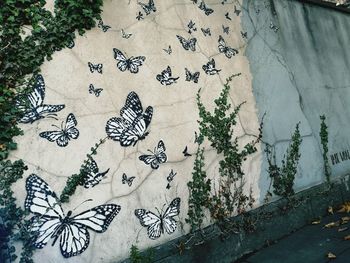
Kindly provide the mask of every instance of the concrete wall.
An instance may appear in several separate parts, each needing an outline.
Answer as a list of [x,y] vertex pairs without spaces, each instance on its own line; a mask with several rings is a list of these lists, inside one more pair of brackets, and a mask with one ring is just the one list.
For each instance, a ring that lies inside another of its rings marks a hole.
[[[34,173],[41,177],[58,195],[62,191],[68,176],[77,172],[90,149],[99,139],[106,137],[106,123],[113,117],[118,117],[130,91],[136,92],[145,111],[147,106],[153,106],[153,114],[149,126],[149,133],[144,140],[137,140],[135,146],[122,147],[118,141],[108,140],[99,148],[98,153],[94,158],[101,172],[110,169],[103,180],[91,189],[80,187],[69,203],[61,205],[66,213],[78,206],[72,216],[95,206],[110,203],[120,205],[121,209],[104,233],[96,233],[90,229],[90,243],[85,252],[64,261],[71,262],[115,262],[127,257],[131,244],[137,244],[140,249],[158,245],[187,233],[190,227],[185,223],[188,194],[187,183],[191,177],[194,156],[184,156],[182,152],[187,145],[189,154],[195,154],[194,132],[198,130],[198,114],[195,97],[199,87],[206,106],[213,109],[213,99],[218,96],[227,77],[239,72],[243,75],[234,79],[230,95],[233,105],[248,101],[242,108],[235,135],[239,136],[242,144],[252,140],[257,133],[259,120],[265,112],[264,141],[276,146],[277,155],[280,159],[285,151],[296,123],[300,121],[303,138],[302,153],[296,187],[297,191],[323,181],[323,165],[318,135],[320,114],[326,114],[330,128],[330,154],[346,151],[349,147],[347,132],[349,111],[345,105],[349,97],[349,77],[347,73],[349,58],[346,53],[350,20],[346,15],[293,1],[282,0],[270,1],[235,1],[207,0],[206,5],[215,12],[207,16],[196,4],[186,0],[155,1],[156,11],[146,15],[136,1],[106,0],[104,4],[102,16],[104,24],[111,27],[105,32],[100,28],[96,28],[76,38],[74,48],[56,52],[52,60],[43,64],[42,73],[45,83],[45,104],[55,105],[64,104],[65,108],[57,112],[57,120],[47,117],[22,126],[25,136],[18,137],[19,149],[13,153],[12,158],[22,158],[29,166],[28,174]],[[166,233],[153,241],[134,213],[135,209],[146,209],[157,213],[156,208],[165,210],[175,198],[181,198],[176,231],[170,235]],[[266,172],[267,163],[262,150],[264,146],[260,144],[258,152],[250,157],[245,164],[247,188],[252,187],[257,207],[262,203],[270,182]],[[70,139],[66,147],[59,147],[49,133],[39,136],[42,132],[61,130],[51,125],[64,125],[70,112],[75,115],[79,136],[75,139]],[[145,60],[136,74],[118,69],[113,50],[115,47],[129,57],[145,56]],[[160,140],[164,142],[167,160],[155,169],[139,160],[139,156],[147,154],[157,146]],[[35,262],[63,262],[58,242],[52,248],[50,240],[48,245],[35,253]],[[205,155],[208,175],[217,183],[219,158],[207,144]],[[218,41],[220,34],[229,46],[235,48],[240,53],[230,59],[218,51]],[[167,86],[160,83],[156,78],[167,66],[171,67],[173,77],[180,77],[176,82]],[[185,50],[176,35],[197,39],[195,51]],[[332,166],[334,177],[346,174],[350,162],[344,161]],[[214,75],[206,75],[202,68],[213,57],[220,72]],[[15,191],[23,202],[27,194],[24,180],[17,184]],[[198,83],[186,81],[185,67],[192,72],[200,72]],[[103,64],[102,74],[90,71],[88,63]],[[89,84],[103,89],[98,96],[89,92]],[[167,190],[167,177],[172,170],[177,173]],[[130,186],[122,180],[124,172],[128,177],[135,177]],[[187,26],[191,19],[197,29],[190,35]],[[211,35],[205,36],[200,29],[210,27]],[[136,14],[143,11],[143,19],[137,21]],[[121,29],[132,35],[128,38],[122,36]],[[170,55],[164,51],[170,44],[172,51]],[[230,28],[228,34],[223,32],[223,26]],[[53,4],[48,2],[48,8],[52,10]],[[82,204],[87,198],[93,201]],[[234,6],[242,12],[234,12]],[[247,31],[247,39],[241,35]],[[53,143],[44,137],[51,137]],[[142,120],[149,117],[143,115]]]

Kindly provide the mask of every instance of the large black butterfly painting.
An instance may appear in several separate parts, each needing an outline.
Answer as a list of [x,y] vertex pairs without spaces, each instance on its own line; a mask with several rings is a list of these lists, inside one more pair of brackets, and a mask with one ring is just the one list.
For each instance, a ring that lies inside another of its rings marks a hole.
[[157,147],[155,147],[154,151],[149,150],[147,150],[153,154],[149,155],[143,155],[139,156],[139,160],[143,161],[145,164],[150,165],[152,169],[158,169],[160,164],[163,163],[165,163],[167,160],[167,156],[165,152],[166,148],[163,141],[161,139],[158,143]]
[[114,54],[114,58],[118,61],[117,66],[118,69],[123,72],[127,70],[128,70],[132,73],[138,73],[139,71],[139,67],[142,66],[142,65],[146,58],[143,56],[139,56],[135,57],[131,56],[130,58],[127,58],[119,49],[113,48]]
[[41,132],[39,136],[46,139],[51,142],[56,142],[58,146],[63,147],[67,146],[70,139],[77,139],[79,135],[79,131],[76,127],[77,123],[77,121],[73,113],[70,113],[67,117],[66,122],[64,128],[62,123],[60,128],[58,127],[60,130],[53,131],[49,131]]
[[45,83],[42,75],[37,75],[35,81],[34,88],[33,86],[33,91],[29,93],[26,97],[22,97],[17,99],[16,104],[17,108],[23,112],[23,117],[18,121],[21,123],[32,123],[37,120],[41,119],[45,117],[56,116],[56,112],[60,111],[66,106],[62,104],[60,105],[50,105],[44,104],[45,92]]
[[119,205],[111,204],[100,205],[72,217],[72,210],[65,214],[55,193],[51,189],[45,181],[33,173],[27,178],[26,183],[27,196],[25,202],[25,209],[35,214],[31,219],[30,231],[33,233],[33,246],[37,248],[43,248],[52,237],[53,241],[52,246],[59,240],[61,253],[63,257],[67,258],[81,254],[87,249],[90,241],[89,229],[99,233],[105,232],[114,218],[119,212],[121,208]]
[[121,108],[120,115],[122,117],[114,117],[108,120],[106,126],[106,132],[109,138],[116,141],[119,141],[121,146],[126,147],[131,145],[135,146],[135,145],[139,140],[143,140],[149,133],[148,128],[150,124],[152,118],[153,112],[153,107],[148,106],[144,112],[142,106],[141,102],[138,96],[135,92],[130,92],[127,97],[125,104],[125,106]]
[[165,232],[169,234],[174,233],[177,227],[177,223],[174,217],[179,215],[180,211],[180,206],[181,198],[176,198],[172,200],[172,201],[165,211],[164,213],[158,211],[158,215],[150,211],[146,211],[145,209],[136,209],[135,212],[136,217],[139,219],[140,223],[143,227],[147,227],[147,234],[150,239],[154,240],[158,238]]

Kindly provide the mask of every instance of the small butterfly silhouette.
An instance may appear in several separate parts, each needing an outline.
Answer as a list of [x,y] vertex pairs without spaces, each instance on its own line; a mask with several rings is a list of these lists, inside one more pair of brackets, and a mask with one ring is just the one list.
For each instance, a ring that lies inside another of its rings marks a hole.
[[112,26],[106,25],[104,24],[102,20],[99,20],[98,25],[98,27],[102,29],[103,32],[107,32],[111,27]]
[[125,33],[124,29],[121,29],[122,37],[123,38],[128,39],[133,35],[130,33]]
[[241,12],[241,10],[237,9],[236,6],[235,4],[234,8],[234,12],[238,17]]
[[128,176],[124,173],[123,172],[122,179],[122,184],[126,184],[127,183],[129,187],[131,187],[134,179],[137,177],[134,176],[130,177],[126,177]]
[[242,38],[248,39],[247,38],[247,32],[245,32],[241,31],[241,34]]
[[90,62],[88,62],[89,69],[91,73],[94,73],[95,71],[101,74],[103,73],[103,64],[99,63],[100,64],[94,64]]
[[92,94],[93,94],[97,97],[99,97],[101,92],[102,92],[103,89],[101,88],[95,88],[93,84],[90,84],[89,87],[89,93]]
[[192,32],[197,31],[197,27],[196,29],[195,24],[191,19],[187,26],[188,28],[188,33],[191,34]]
[[228,26],[226,27],[223,25],[222,24],[223,33],[229,34],[229,27]]
[[215,66],[215,61],[212,57],[212,59],[204,65],[203,64],[202,68],[205,72],[205,73],[209,75],[213,75],[217,74],[222,70],[220,69],[216,69]]
[[228,11],[225,15],[226,19],[231,20],[232,20],[231,17],[230,18]]
[[167,49],[163,49],[163,51],[167,53],[169,56],[172,52],[172,49],[170,45],[169,45]]
[[200,77],[200,72],[191,73],[187,68],[185,68],[186,80],[186,81],[190,82],[192,79],[194,83],[198,83],[199,75]]
[[168,183],[166,187],[166,189],[170,189],[171,185],[170,184],[173,180],[175,176],[177,173],[174,173],[173,169],[171,169],[171,171],[167,177],[167,181]]
[[203,31],[204,36],[208,36],[206,35],[211,36],[211,32],[209,27],[205,29],[203,28],[201,28],[202,33]]
[[202,1],[199,6],[199,9],[204,11],[205,15],[209,16],[211,14],[215,11],[214,10],[210,8],[208,8],[204,2],[205,1]]
[[182,153],[184,153],[182,154],[186,157],[192,156],[192,154],[189,154],[188,151],[188,147],[186,146]]
[[170,66],[169,66],[159,74],[156,77],[156,78],[162,85],[166,85],[166,86],[170,85],[174,83],[180,78],[178,77],[172,77],[172,72]]
[[139,21],[144,19],[143,14],[139,11],[137,14],[136,19]]

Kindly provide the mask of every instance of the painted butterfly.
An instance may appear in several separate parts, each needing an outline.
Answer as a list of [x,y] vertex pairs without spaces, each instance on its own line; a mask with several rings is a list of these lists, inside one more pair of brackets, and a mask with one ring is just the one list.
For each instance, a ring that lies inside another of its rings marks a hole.
[[123,72],[127,70],[131,71],[130,72],[135,74],[139,72],[139,66],[141,66],[145,60],[146,58],[143,56],[141,56],[126,58],[124,54],[119,50],[115,48],[113,48],[114,54],[114,58],[118,61],[117,66],[118,69]]
[[186,146],[182,153],[184,153],[182,154],[186,157],[192,156],[192,154],[189,154],[188,151],[188,147]]
[[75,117],[72,112],[68,116],[67,115],[65,127],[63,129],[63,124],[62,122],[60,130],[56,131],[50,131],[40,132],[39,136],[46,139],[51,142],[56,142],[57,146],[64,147],[68,145],[69,140],[73,139],[77,139],[79,135],[79,131],[78,130],[75,126],[77,125],[77,122]]
[[180,206],[181,198],[175,198],[170,204],[167,208],[163,214],[159,210],[157,215],[150,211],[146,211],[145,209],[135,209],[135,216],[139,219],[140,223],[143,227],[147,227],[147,233],[149,238],[153,240],[157,239],[165,232],[169,234],[174,233],[177,227],[177,223],[174,217],[179,215],[180,211]]
[[144,15],[140,12],[138,12],[136,18],[139,22],[141,20],[144,19],[143,16]]
[[209,27],[205,29],[203,28],[201,28],[202,33],[203,31],[204,36],[208,36],[206,35],[211,36],[211,32]]
[[171,188],[170,184],[173,180],[175,176],[177,173],[174,173],[173,169],[171,169],[171,171],[167,177],[168,185],[167,183],[166,189],[170,189]]
[[208,63],[202,66],[203,71],[204,70],[206,74],[210,75],[214,75],[221,71],[221,69],[216,69],[215,66],[215,60],[212,58]]
[[163,51],[167,53],[169,56],[172,52],[172,49],[170,45],[169,45],[167,49],[163,49]]
[[89,87],[89,93],[92,94],[93,94],[97,97],[99,97],[101,92],[102,92],[103,89],[101,88],[95,88],[93,84],[90,84]]
[[101,28],[103,32],[107,32],[111,27],[112,26],[106,25],[105,26],[102,20],[99,20],[98,24],[98,28]]
[[159,74],[157,74],[156,79],[163,85],[170,85],[177,82],[176,81],[180,78],[178,77],[172,78],[172,72],[170,66],[169,66]]
[[103,64],[99,63],[100,64],[93,64],[90,62],[88,62],[88,65],[91,73],[94,73],[96,71],[101,74],[103,73]]
[[198,83],[199,78],[200,74],[200,72],[191,73],[187,68],[185,68],[186,80],[186,81],[190,81],[189,82],[193,80],[194,83]]
[[[56,112],[58,112],[65,108],[65,105],[50,105],[44,104],[45,92],[45,84],[42,75],[37,75],[35,81],[34,88],[33,86],[33,91],[24,97],[19,97],[16,101],[16,107],[23,112],[23,115],[19,121],[21,123],[32,123],[37,120],[41,119],[45,117],[57,116]],[[29,100],[29,106],[28,102]]]
[[214,10],[210,8],[208,8],[204,2],[205,1],[202,1],[199,6],[199,9],[204,11],[205,15],[209,16],[211,14],[215,11]]
[[155,148],[153,152],[149,150],[147,150],[153,154],[149,155],[143,155],[139,156],[139,160],[143,161],[145,164],[150,165],[152,169],[158,169],[160,164],[163,163],[165,163],[167,160],[167,156],[165,153],[166,148],[165,147],[164,142],[161,140],[160,140]]
[[126,177],[128,176],[124,173],[123,172],[122,179],[122,184],[126,184],[127,183],[129,187],[131,187],[134,179],[137,177],[134,176],[130,177]]
[[85,251],[89,245],[90,239],[88,228],[98,233],[105,232],[114,218],[120,212],[121,206],[114,204],[108,204],[97,206],[72,217],[72,210],[65,215],[56,194],[51,189],[45,181],[35,174],[31,174],[26,181],[26,186],[27,196],[25,202],[25,209],[35,214],[31,219],[30,231],[33,233],[33,246],[40,249],[44,247],[51,238],[53,238],[53,246],[59,238],[61,254],[66,258],[78,255]]
[[226,19],[231,20],[232,20],[230,16],[229,17],[229,13],[228,11],[225,15]]
[[229,27],[228,26],[226,27],[223,25],[222,24],[223,33],[229,34]]
[[152,12],[156,12],[156,8],[153,0],[149,0],[148,4],[146,4],[139,2],[138,3],[142,8],[146,14],[147,15],[148,15]]
[[196,45],[197,39],[195,38],[191,38],[187,40],[181,36],[177,35],[176,35],[178,39],[182,45],[185,50],[189,50],[194,51],[196,50]]
[[242,38],[248,39],[247,38],[247,32],[245,32],[241,31],[241,34]]
[[226,43],[222,36],[220,35],[218,40],[219,46],[218,44],[219,51],[220,53],[224,53],[227,58],[231,58],[237,54],[238,54],[238,50],[237,50],[226,45]]
[[191,34],[192,32],[197,31],[197,27],[196,29],[195,24],[191,19],[187,26],[188,28],[188,33]]
[[86,188],[91,188],[95,186],[100,183],[100,182],[109,171],[109,167],[106,171],[102,172],[99,171],[99,168],[95,160],[91,157],[89,157],[85,165],[84,166],[84,170],[86,173],[86,175],[84,179],[84,184],[82,185]]
[[236,16],[239,16],[241,12],[241,10],[237,9],[236,5],[234,5],[234,14],[235,12]]
[[133,35],[130,33],[125,33],[124,29],[121,29],[122,38],[128,39]]
[[106,132],[109,138],[115,141],[119,141],[121,146],[126,147],[131,145],[135,146],[135,145],[139,140],[143,140],[149,133],[148,131],[148,127],[151,121],[153,113],[153,108],[149,105],[143,113],[142,105],[138,96],[135,92],[130,92],[127,97],[125,105],[120,112],[121,117],[114,117],[108,120],[106,127]]

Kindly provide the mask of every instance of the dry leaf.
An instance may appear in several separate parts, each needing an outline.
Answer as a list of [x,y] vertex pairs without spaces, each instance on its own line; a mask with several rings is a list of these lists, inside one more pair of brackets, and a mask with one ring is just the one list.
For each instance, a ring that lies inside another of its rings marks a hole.
[[342,206],[341,204],[341,208],[336,212],[344,212],[349,213],[350,211],[350,202],[345,202]]
[[333,209],[333,207],[329,206],[327,212],[328,210],[328,213],[333,215],[334,214]]
[[330,252],[327,254],[327,258],[330,259],[335,259],[336,257],[336,255]]
[[348,235],[344,237],[344,240],[350,240],[350,235]]
[[316,225],[321,223],[321,220],[316,220],[310,223],[313,225]]
[[323,227],[328,228],[336,227],[340,225],[340,222],[338,221],[334,222],[332,222],[327,224]]
[[347,227],[342,227],[344,228],[340,228],[339,227],[338,232],[342,232],[347,230],[349,228]]

